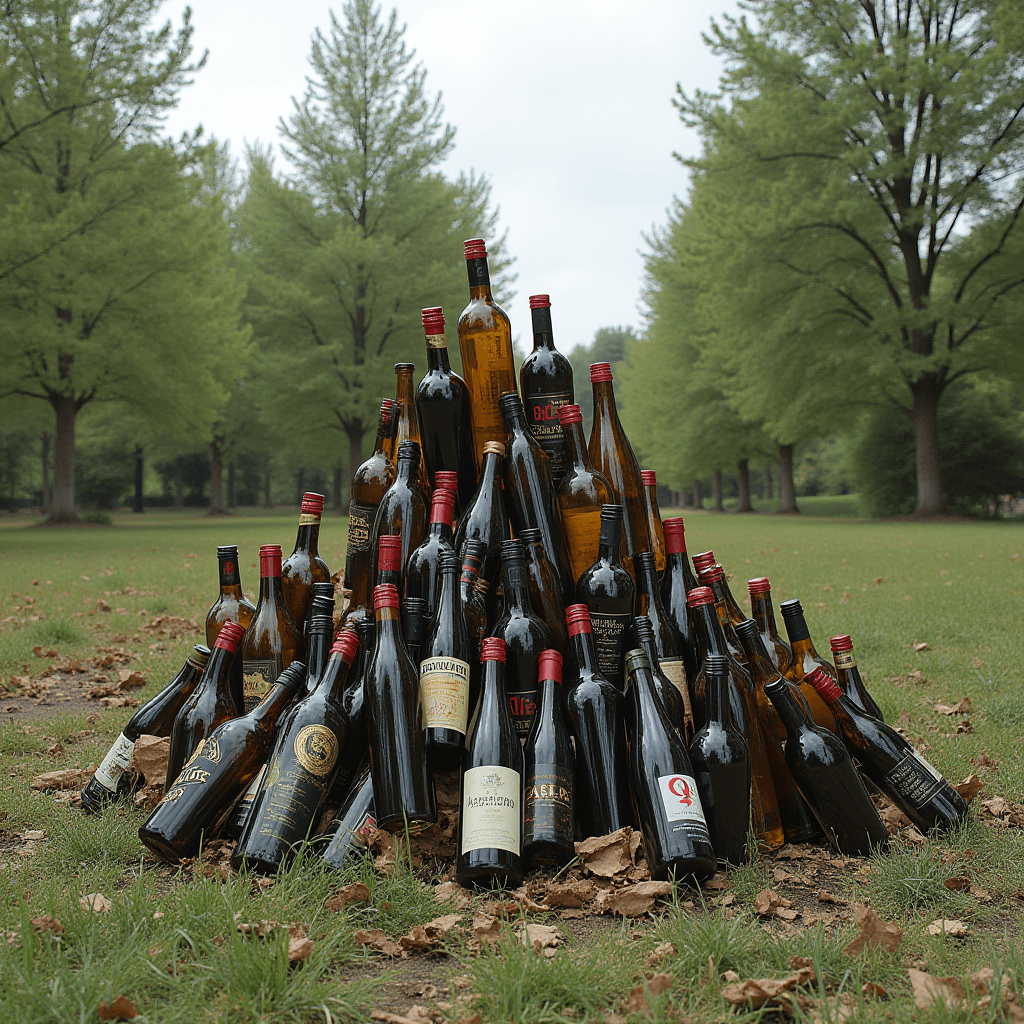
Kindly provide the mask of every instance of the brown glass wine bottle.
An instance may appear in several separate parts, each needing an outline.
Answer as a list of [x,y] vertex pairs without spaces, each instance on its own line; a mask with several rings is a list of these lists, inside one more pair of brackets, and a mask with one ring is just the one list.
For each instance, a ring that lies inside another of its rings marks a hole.
[[282,671],[296,659],[302,646],[301,635],[285,603],[281,579],[282,565],[280,545],[263,545],[260,549],[260,592],[255,614],[242,644],[243,672],[243,712],[248,713],[260,703]]
[[[223,624],[228,621],[235,621],[247,630],[255,611],[255,606],[243,595],[240,578],[240,571],[237,545],[218,546],[217,552],[219,565],[220,594],[207,613],[205,625],[206,646],[212,649]],[[232,682],[240,708],[242,705],[242,658],[236,658],[232,664]]]
[[478,475],[481,475],[485,442],[506,443],[506,432],[504,422],[497,404],[501,393],[517,391],[510,321],[506,314],[492,298],[485,242],[482,238],[465,241],[465,255],[469,279],[470,301],[460,315],[457,328],[465,382],[469,390],[473,433],[473,449],[477,459]]
[[882,711],[865,686],[859,672],[854,655],[852,640],[849,635],[838,635],[830,638],[830,647],[834,657],[837,676],[836,680],[843,695],[860,711],[880,721],[885,721]]
[[422,543],[410,554],[405,572],[407,598],[420,598],[424,600],[429,623],[433,619],[437,606],[440,560],[445,553],[453,553],[452,520],[455,496],[452,491],[439,488],[433,492],[428,533]]
[[683,519],[677,517],[665,520],[664,525],[666,544],[666,569],[661,582],[661,595],[663,604],[680,637],[681,650],[687,678],[691,684],[695,680],[700,667],[698,659],[699,655],[692,619],[687,602],[687,594],[698,585],[687,556]]
[[[395,480],[382,500],[374,525],[374,548],[378,548],[380,538],[386,535],[399,536],[401,540],[400,555],[401,573],[397,583],[401,598],[405,597],[405,567],[412,551],[419,547],[427,535],[429,512],[426,498],[417,481],[417,473],[420,460],[420,452],[418,444],[412,441],[402,441],[398,447],[398,468]],[[377,586],[381,582],[378,575]]]
[[758,625],[758,629],[770,657],[778,670],[787,677],[792,670],[794,658],[791,647],[780,635],[777,628],[771,594],[770,581],[766,576],[748,580],[748,593],[750,597],[752,617]]
[[810,636],[800,601],[796,598],[781,602],[780,606],[793,654],[793,663],[787,678],[799,686],[809,708],[815,724],[837,734],[837,727],[833,713],[813,687],[803,679],[816,666],[821,666],[834,681],[838,678],[834,666],[818,655]]
[[400,446],[403,442],[412,441],[418,445],[422,457],[416,468],[416,481],[421,492],[427,497],[433,490],[423,454],[422,434],[413,381],[415,363],[395,363],[396,385],[395,407],[398,415],[396,446]]
[[594,363],[590,370],[593,393],[594,417],[589,444],[589,453],[593,464],[609,483],[616,502],[624,508],[624,550],[622,560],[624,568],[633,574],[632,558],[637,551],[651,550],[643,486],[638,462],[618,416],[612,383],[611,366],[607,363]]
[[304,636],[304,629],[313,595],[313,583],[331,583],[331,571],[317,550],[322,513],[325,496],[314,492],[306,492],[303,496],[300,511],[298,530],[294,550],[282,564],[282,587],[286,605],[299,632]]
[[643,487],[646,517],[650,542],[651,546],[650,550],[655,559],[656,572],[660,575],[664,572],[666,565],[666,544],[663,525],[661,518],[657,495],[657,483],[656,472],[652,470],[641,470],[641,479]]
[[567,636],[565,628],[564,607],[561,596],[557,577],[546,555],[539,530],[525,529],[519,533],[519,538],[524,544],[531,602],[534,609],[552,633],[552,646],[565,657],[567,650]]

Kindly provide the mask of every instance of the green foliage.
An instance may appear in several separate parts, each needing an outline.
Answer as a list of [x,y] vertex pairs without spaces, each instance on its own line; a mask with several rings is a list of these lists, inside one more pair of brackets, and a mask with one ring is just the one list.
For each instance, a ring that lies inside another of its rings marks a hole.
[[[600,327],[595,333],[593,341],[588,345],[577,346],[572,352],[573,377],[575,399],[581,409],[585,433],[589,434],[592,425],[593,411],[593,393],[590,378],[590,366],[595,362],[610,362],[613,378],[618,378],[620,370],[627,358],[631,346],[637,339],[632,327]],[[623,393],[621,388],[616,387],[617,405],[621,414],[623,407]]]
[[[940,454],[946,506],[953,512],[970,515],[991,515],[1003,497],[1024,495],[1024,404],[1019,396],[994,380],[960,381],[949,388],[938,417]],[[914,510],[916,469],[913,425],[905,414],[891,407],[877,410],[868,417],[852,449],[852,462],[865,510],[874,517],[906,514]]]
[[850,493],[852,477],[849,468],[849,440],[845,435],[812,440],[800,446],[794,466],[794,482],[797,494],[801,496],[824,495],[842,495]]

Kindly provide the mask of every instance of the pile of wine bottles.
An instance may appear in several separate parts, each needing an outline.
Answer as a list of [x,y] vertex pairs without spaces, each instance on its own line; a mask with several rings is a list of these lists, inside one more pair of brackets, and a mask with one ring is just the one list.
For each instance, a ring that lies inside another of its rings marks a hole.
[[81,796],[89,811],[139,786],[129,768],[133,744],[142,733],[171,737],[164,797],[139,831],[156,856],[173,862],[197,854],[204,837],[235,837],[234,865],[273,873],[302,849],[338,868],[362,849],[372,828],[416,834],[438,821],[434,771],[456,770],[461,780],[455,879],[463,884],[517,885],[528,868],[568,864],[576,841],[631,826],[642,831],[645,859],[653,877],[708,878],[719,864],[743,862],[751,835],[760,851],[823,838],[848,855],[885,847],[888,837],[863,780],[893,801],[921,830],[947,829],[968,814],[962,798],[884,719],[860,677],[849,636],[832,637],[833,664],[816,653],[799,600],[780,605],[788,641],[778,631],[768,578],[749,579],[750,614],[740,607],[712,550],[688,559],[682,518],[660,520],[654,473],[640,468],[617,414],[610,366],[593,364],[594,429],[585,441],[570,363],[554,346],[549,296],[530,297],[535,346],[515,378],[509,319],[491,297],[485,244],[479,238],[465,243],[471,300],[457,322],[465,381],[450,369],[442,309],[423,309],[428,370],[414,390],[414,365],[398,363],[396,395],[382,400],[374,453],[354,472],[341,606],[317,545],[324,496],[304,495],[295,550],[286,560],[276,544],[260,548],[260,592],[255,608],[242,594],[236,547],[219,547],[220,595],[206,618],[206,646],[197,645],[174,680],[131,719]]

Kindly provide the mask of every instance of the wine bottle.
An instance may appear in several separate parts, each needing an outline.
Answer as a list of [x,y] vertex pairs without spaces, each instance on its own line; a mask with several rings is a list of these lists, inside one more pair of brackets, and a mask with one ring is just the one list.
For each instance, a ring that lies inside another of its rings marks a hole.
[[647,616],[638,615],[633,621],[632,630],[635,646],[643,650],[648,659],[656,692],[663,705],[667,720],[673,725],[682,740],[686,743],[691,732],[687,732],[686,719],[686,709],[680,692],[661,669],[656,650],[653,625]]
[[624,508],[624,534],[625,550],[622,561],[625,568],[632,574],[632,557],[637,551],[652,550],[648,531],[642,480],[636,457],[619,420],[612,385],[612,371],[609,363],[595,363],[590,368],[593,393],[594,413],[593,425],[589,443],[589,454],[594,465],[609,483],[616,503]]
[[[716,592],[716,600],[723,604],[730,623],[734,626],[748,617],[738,604],[732,594],[722,565],[715,560],[713,552],[709,552],[703,554],[710,556],[710,560],[701,557],[700,565],[697,569],[698,580],[701,585],[711,586]],[[697,557],[694,562],[697,567]]]
[[716,563],[704,567],[700,570],[699,577],[700,584],[711,589],[714,595],[716,609],[724,638],[731,656],[742,664],[746,662],[746,655],[736,633],[733,619],[728,605],[727,586],[723,567]]
[[340,807],[324,834],[323,839],[326,845],[321,856],[327,865],[338,870],[345,869],[358,855],[365,854],[370,834],[376,827],[373,799],[373,782],[368,764],[355,778]]
[[569,468],[564,431],[559,418],[559,411],[562,406],[575,403],[572,365],[568,359],[556,349],[553,338],[549,295],[534,295],[529,297],[533,332],[533,350],[524,360],[520,368],[520,389],[530,431],[548,456],[553,484],[557,488]]
[[815,666],[821,666],[832,679],[838,679],[835,667],[820,657],[816,651],[808,630],[801,603],[797,598],[782,602],[780,606],[793,655],[793,663],[787,678],[799,685],[809,707],[815,723],[836,734],[837,728],[833,713],[810,684],[804,682],[804,676],[812,671]]
[[486,581],[481,582],[480,573],[483,562],[484,550],[483,542],[478,540],[470,540],[465,543],[461,560],[461,572],[459,585],[461,602],[465,616],[471,645],[471,679],[473,675],[472,666],[478,663],[483,640],[487,633],[488,623],[485,603]]
[[298,630],[303,633],[313,594],[313,583],[330,583],[332,574],[326,563],[318,553],[318,540],[325,495],[307,491],[303,496],[300,511],[298,530],[294,550],[282,564],[282,587],[286,605]]
[[451,492],[453,496],[453,525],[461,514],[462,509],[466,508],[471,499],[475,489],[476,474],[474,464],[473,473],[468,486],[469,496],[465,501],[459,499],[459,474],[454,471],[437,470],[434,475],[435,488]]
[[933,830],[944,832],[967,820],[969,813],[968,805],[936,768],[917,752],[911,743],[884,722],[861,709],[819,666],[808,675],[808,680],[833,711],[844,743],[863,774],[886,796],[925,834]]
[[340,704],[340,698],[359,645],[355,631],[341,632],[332,648],[327,670],[321,675],[315,689],[285,712],[278,725],[273,749],[266,762],[267,768],[231,860],[232,867],[237,871],[244,866],[263,874],[273,874],[286,864],[317,823],[336,771],[340,749],[347,744],[349,723]]
[[625,715],[629,757],[630,780],[634,803],[641,827],[645,857],[652,877],[694,878],[699,881],[711,877],[716,872],[716,859],[687,751],[677,732],[667,720],[655,687],[648,660],[642,650],[632,650],[625,655],[628,678],[625,699]]
[[223,624],[201,678],[190,696],[181,706],[171,728],[167,774],[165,791],[200,744],[220,723],[238,715],[242,709],[235,703],[231,679],[231,666],[245,632],[238,623],[228,622]]
[[531,605],[523,544],[518,540],[507,540],[502,543],[502,576],[505,610],[490,634],[504,642],[503,673],[514,730],[522,743],[526,741],[537,708],[538,662],[541,651],[551,647],[553,637],[549,629],[535,613]]
[[141,735],[170,736],[174,722],[180,710],[196,689],[211,655],[210,649],[203,645],[194,645],[183,666],[167,686],[135,712],[105,756],[94,774],[81,793],[82,808],[88,812],[97,812],[106,804],[121,797],[129,796],[141,787],[143,780],[138,774],[129,770],[135,743]]
[[567,637],[565,629],[564,611],[557,576],[545,552],[539,530],[530,528],[520,531],[519,538],[524,544],[531,604],[552,634],[552,646],[564,655],[567,650]]
[[646,616],[651,624],[653,644],[662,673],[678,692],[682,703],[682,716],[677,720],[685,742],[695,733],[690,689],[691,677],[687,676],[683,653],[682,640],[662,601],[656,569],[655,556],[649,552],[640,552],[633,558],[636,572],[637,600],[638,615]]
[[[226,545],[217,547],[219,568],[220,594],[208,612],[205,625],[206,646],[212,650],[223,622],[234,621],[247,630],[255,613],[255,607],[242,593],[237,545]],[[243,677],[242,658],[234,659],[232,667],[232,684],[240,707],[242,702]]]
[[581,409],[577,404],[566,404],[558,409],[559,421],[564,431],[567,468],[557,491],[557,502],[569,564],[570,576],[575,584],[592,563],[597,554],[601,524],[600,513],[602,506],[613,503],[612,492],[607,480],[593,467],[583,434]]
[[395,480],[395,467],[388,457],[385,450],[391,435],[392,399],[384,399],[381,404],[377,433],[373,452],[369,458],[358,467],[353,476],[350,491],[347,546],[343,585],[347,593],[347,600],[344,609],[344,621],[372,617],[372,605],[374,526],[380,503]]
[[499,404],[509,436],[506,448],[505,483],[510,519],[517,536],[526,528],[539,529],[547,558],[557,575],[562,601],[571,599],[573,583],[562,555],[565,546],[548,457],[528,428],[522,402],[517,394],[502,394]]
[[418,673],[409,656],[399,629],[398,614],[399,599],[397,589],[390,583],[374,588],[377,630],[375,655],[365,684],[370,762],[378,827],[388,832],[418,832],[438,820],[432,767],[428,755],[422,723]]
[[[737,634],[747,656],[747,668],[754,684],[757,710],[765,740],[765,744],[778,806],[787,843],[801,843],[819,837],[821,833],[813,814],[800,794],[786,764],[783,747],[786,737],[786,731],[773,704],[764,692],[765,684],[782,677],[772,660],[754,619],[746,619],[737,628]],[[800,689],[787,681],[796,700],[809,716],[810,713]]]
[[511,716],[504,685],[504,642],[498,637],[489,637],[483,643],[483,673],[481,694],[466,737],[460,793],[460,813],[458,827],[458,853],[454,880],[461,886],[480,885],[491,888],[516,887],[522,882],[522,788],[524,771],[523,754]]
[[863,713],[884,722],[883,713],[865,686],[859,672],[854,655],[852,640],[849,635],[839,635],[830,638],[830,646],[835,660],[836,680],[842,693],[851,703]]
[[400,424],[402,416],[402,402],[391,400],[389,427],[383,450],[386,458],[393,467],[397,467],[397,448],[399,441]]
[[633,579],[619,562],[622,521],[622,506],[613,504],[602,507],[597,559],[581,576],[576,587],[576,601],[587,605],[595,640],[601,674],[620,689],[624,688],[624,657],[634,610],[635,585]]
[[284,670],[262,702],[247,714],[222,722],[196,749],[168,787],[163,798],[139,830],[140,841],[160,859],[173,863],[198,854],[203,838],[215,835],[270,753],[277,721],[305,680],[306,667],[300,662],[295,662]]
[[427,615],[426,601],[421,598],[415,598],[409,597],[404,603],[401,613],[401,632],[409,655],[418,673],[420,661],[420,649],[430,625]]
[[243,712],[248,713],[265,697],[274,681],[288,665],[297,658],[301,643],[301,637],[284,600],[281,577],[282,569],[280,545],[262,545],[260,549],[260,591],[255,614],[242,645],[243,673]]
[[716,564],[717,560],[712,549],[704,552],[700,552],[693,556],[693,572],[699,576],[700,572],[707,567]]
[[750,597],[752,617],[756,622],[763,641],[771,659],[780,672],[785,676],[792,672],[793,654],[791,647],[778,633],[771,596],[770,580],[765,576],[748,580],[748,592]]
[[357,634],[361,643],[357,657],[358,662],[349,672],[350,685],[345,688],[340,700],[341,705],[349,724],[349,739],[347,745],[340,751],[338,769],[328,797],[328,804],[334,806],[340,804],[368,757],[368,742],[366,682],[372,667],[376,637],[376,621],[371,619],[357,623]]
[[[417,469],[420,463],[420,449],[415,441],[401,441],[398,447],[398,468],[395,480],[381,502],[374,525],[375,547],[379,546],[379,538],[385,535],[401,536],[400,563],[402,568],[398,585],[400,597],[404,600],[406,579],[404,568],[408,562],[410,553],[420,545],[426,536],[428,527],[428,511],[425,497],[417,482]],[[381,582],[378,575],[377,586]]]
[[588,609],[583,603],[570,606],[566,611],[567,631],[571,647],[569,684],[566,688],[565,699],[569,726],[575,745],[578,774],[574,803],[581,838],[606,835],[634,822],[627,784],[627,757],[624,728],[622,692],[600,673]]
[[666,565],[666,545],[663,524],[661,518],[657,495],[657,483],[656,472],[652,470],[641,470],[641,481],[643,485],[646,518],[652,553],[655,559],[656,572],[660,575],[664,572]]
[[312,585],[312,599],[304,630],[305,635],[308,636],[309,630],[309,619],[313,614],[327,615],[333,617],[335,610],[335,584],[331,581],[317,582]]
[[460,561],[450,550],[441,556],[440,565],[441,578],[438,608],[423,651],[424,657],[419,666],[421,701],[428,745],[440,763],[444,760],[454,761],[461,755],[468,722],[471,644],[459,586]]
[[547,865],[565,865],[574,858],[573,800],[575,760],[570,738],[563,716],[561,690],[563,657],[557,650],[542,651],[539,661],[539,705],[523,751],[525,775],[524,798],[523,862],[528,867]]
[[442,553],[454,553],[452,541],[452,522],[454,503],[454,493],[448,490],[436,489],[433,493],[431,504],[430,522],[426,539],[411,553],[406,569],[406,588],[407,598],[423,598],[428,618],[432,620],[437,608],[439,564]]
[[702,804],[705,809],[712,844],[719,862],[738,866],[746,862],[746,844],[750,824],[751,768],[749,752],[741,734],[732,723],[728,692],[730,683],[728,661],[719,655],[710,655],[706,667],[706,679],[707,723],[689,744],[689,753]]
[[404,442],[416,442],[420,453],[420,460],[415,469],[415,478],[419,491],[425,496],[429,496],[433,490],[423,452],[422,434],[413,384],[414,363],[399,362],[395,364],[396,383],[395,406],[398,416],[396,444],[400,445]]
[[465,506],[475,490],[476,468],[469,391],[464,380],[451,369],[445,332],[445,322],[441,306],[421,310],[422,321],[426,339],[427,371],[417,387],[415,401],[422,432],[424,461],[427,474],[436,489],[440,485],[435,478],[438,471],[449,471],[458,473],[461,508]]
[[851,856],[865,856],[888,845],[888,835],[842,741],[829,730],[815,726],[782,678],[765,684],[765,692],[775,706],[786,729],[785,758],[793,779],[826,835],[840,853]]
[[489,591],[500,570],[502,540],[509,537],[509,524],[503,496],[501,466],[505,450],[504,443],[486,442],[479,485],[470,502],[460,518],[454,544],[455,551],[462,558],[466,544],[470,539],[481,541],[484,547],[480,578],[486,585]]
[[666,567],[661,584],[661,598],[667,614],[675,626],[680,639],[680,650],[687,678],[692,686],[700,667],[698,647],[687,602],[687,594],[698,585],[690,566],[686,548],[683,519],[677,516],[664,521],[666,548]]
[[[726,644],[712,591],[706,587],[699,587],[690,592],[688,598],[698,632],[703,664],[711,654],[726,657],[730,675],[729,699],[733,723],[744,739],[750,755],[752,775],[752,820],[760,847],[768,850],[780,848],[785,841],[765,736],[761,727],[751,680],[746,670],[731,654]],[[702,667],[693,688],[693,706],[699,729],[706,725],[706,668]]]
[[516,385],[510,321],[504,311],[494,302],[491,292],[486,246],[483,239],[470,239],[465,242],[465,255],[469,279],[470,301],[459,317],[457,328],[465,381],[469,390],[472,413],[473,448],[478,460],[478,471],[481,476],[485,442],[505,443],[506,431],[497,403],[501,393],[516,391]]

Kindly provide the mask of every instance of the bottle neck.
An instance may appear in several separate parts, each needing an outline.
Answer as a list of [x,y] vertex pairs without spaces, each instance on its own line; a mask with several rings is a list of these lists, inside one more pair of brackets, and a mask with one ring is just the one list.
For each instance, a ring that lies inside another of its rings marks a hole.
[[242,656],[240,651],[232,652],[220,647],[215,646],[207,665],[200,686],[204,683],[211,684],[218,690],[227,690],[230,684],[230,670],[235,658]]
[[269,731],[273,729],[277,719],[293,697],[294,691],[289,687],[277,681],[260,704],[249,713],[248,717],[254,730],[261,728]]
[[376,437],[374,447],[374,454],[382,454],[390,437],[391,431],[390,427],[391,415],[387,410],[380,412]]
[[589,455],[586,439],[584,435],[582,422],[572,422],[562,425],[563,433],[568,442],[567,452],[574,469],[593,473],[593,467]]
[[221,595],[241,600],[242,594],[237,554],[233,557],[224,557],[219,559],[219,582]]
[[485,661],[483,667],[481,686],[481,691],[478,704],[479,712],[478,716],[480,721],[497,722],[502,708],[507,706],[505,695],[504,664],[499,661]]
[[644,651],[650,663],[652,675],[657,674],[660,670],[660,664],[653,636],[646,636],[639,641],[641,647]]
[[305,552],[311,557],[318,557],[318,539],[321,525],[318,518],[315,523],[300,523],[297,532],[296,542],[292,553]]
[[459,577],[454,571],[442,571],[440,575],[438,599],[438,616],[450,620],[454,614],[456,602],[461,600],[460,589],[458,585]]
[[730,720],[729,715],[730,711],[727,694],[729,679],[728,671],[722,673],[712,672],[706,673],[705,686],[706,716],[709,723],[714,722],[718,723],[723,727],[727,726]]
[[556,351],[553,337],[550,307],[539,307],[531,310],[533,334],[533,351],[547,350],[548,351]]
[[396,478],[401,480],[408,485],[415,479],[416,473],[416,464],[414,459],[407,457],[399,458],[397,469]]
[[486,257],[470,259],[466,261],[471,299],[491,299],[491,294],[488,261]]
[[743,636],[743,648],[747,658],[748,667],[757,684],[763,685],[781,676],[776,668],[765,645],[762,635],[758,632],[749,637]]
[[698,638],[702,647],[702,662],[711,654],[727,655],[727,650],[716,608],[713,604],[702,604],[693,609],[698,627]]
[[442,335],[435,336],[426,335],[426,351],[428,372],[435,372],[439,371],[445,374],[450,374],[451,372],[446,336]]
[[[650,600],[650,604],[660,603],[659,598],[659,584],[656,573],[656,569],[652,567],[638,568],[637,576],[638,590],[641,595],[646,594]],[[634,568],[638,567],[634,558]]]
[[498,482],[498,475],[499,455],[495,452],[488,452],[483,456],[483,461],[479,491],[481,495],[491,495],[496,487]]
[[509,434],[529,434],[525,413],[520,407],[503,412],[505,427]]
[[809,725],[807,717],[794,696],[789,686],[783,681],[777,681],[769,687],[767,692],[786,729],[789,736],[796,736]]
[[339,701],[347,683],[351,665],[344,658],[340,652],[336,651],[331,654],[326,666],[322,672],[313,693],[324,700]]
[[753,595],[751,599],[752,615],[758,626],[759,632],[763,635],[767,635],[772,641],[780,639],[774,614],[770,591]]
[[631,687],[634,693],[634,699],[638,705],[640,717],[646,721],[653,721],[661,717],[659,713],[659,705],[660,699],[657,695],[652,672],[649,668],[637,667],[630,675]]
[[594,675],[598,673],[596,651],[592,632],[582,631],[570,637],[574,658],[581,671],[581,674]]
[[413,371],[404,369],[396,372],[396,401],[402,402],[402,417],[411,416],[414,406]]
[[552,679],[546,679],[542,677],[539,683],[539,699],[536,713],[542,724],[553,723],[557,710],[557,692],[558,684]]
[[431,519],[428,532],[431,537],[442,539],[450,542],[452,538],[452,530],[451,523],[445,520],[435,520]]
[[599,537],[598,552],[599,560],[614,565],[619,565],[621,540],[621,522],[610,522],[602,520]]
[[275,603],[283,598],[283,594],[281,576],[262,576],[260,582],[259,603]]
[[525,562],[517,559],[512,561],[506,561],[502,573],[502,580],[504,599],[509,613],[526,617],[531,611],[528,574]]
[[601,420],[608,420],[617,425],[618,419],[612,381],[599,381],[592,383],[594,416],[595,425]]

